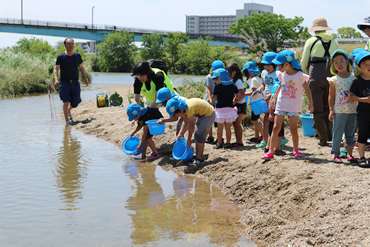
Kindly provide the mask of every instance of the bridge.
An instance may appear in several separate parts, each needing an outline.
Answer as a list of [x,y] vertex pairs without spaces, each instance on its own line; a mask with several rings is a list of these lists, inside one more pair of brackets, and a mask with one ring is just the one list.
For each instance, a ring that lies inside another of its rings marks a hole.
[[[165,40],[170,31],[136,28],[113,26],[115,25],[98,25],[75,23],[67,23],[36,20],[18,19],[0,18],[0,32],[29,34],[34,35],[40,35],[62,37],[68,37],[80,39],[91,40],[102,42],[104,41],[104,36],[115,31],[126,31],[134,33],[134,38],[136,42],[140,42],[143,34],[147,34],[158,33],[163,35]],[[247,48],[246,45],[239,43],[240,38],[234,37],[212,36],[214,38],[208,43],[211,45],[221,45],[219,46],[227,45],[240,48]],[[189,41],[198,39],[201,35],[189,35]]]

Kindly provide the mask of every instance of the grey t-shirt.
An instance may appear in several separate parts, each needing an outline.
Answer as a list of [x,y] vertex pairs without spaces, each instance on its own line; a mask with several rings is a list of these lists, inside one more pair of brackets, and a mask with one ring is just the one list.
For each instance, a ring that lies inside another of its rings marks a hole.
[[[206,78],[204,84],[206,87],[210,86],[211,88],[211,94],[213,94],[216,83],[214,79],[212,79],[210,73]],[[207,93],[207,88],[204,96],[204,100],[208,101],[209,102],[208,94]],[[215,101],[217,101],[217,96],[216,99]]]

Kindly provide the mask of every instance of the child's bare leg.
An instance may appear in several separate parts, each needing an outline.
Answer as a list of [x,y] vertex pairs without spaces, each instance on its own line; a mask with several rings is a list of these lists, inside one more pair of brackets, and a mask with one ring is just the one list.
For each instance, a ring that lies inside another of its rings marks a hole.
[[293,149],[294,151],[298,151],[299,138],[298,134],[298,130],[297,126],[298,122],[298,116],[290,116],[288,117],[290,124],[290,131],[292,135],[293,143]]
[[229,144],[230,144],[231,138],[231,123],[225,123],[226,139],[226,143]]
[[268,114],[266,113],[264,114],[263,123],[263,133],[262,131],[263,138],[266,143],[268,142],[269,131],[268,126],[269,123],[268,118]]
[[354,145],[349,146],[345,147],[346,148],[349,155],[352,156],[353,156],[353,151]]
[[263,129],[261,124],[260,124],[258,120],[253,120],[255,121],[250,121],[254,124],[255,128],[255,137],[257,138],[259,137],[259,133],[263,134],[261,133],[263,133]]
[[222,142],[223,129],[223,125],[222,123],[218,123],[217,126],[217,141],[220,145]]
[[201,159],[202,161],[203,157],[204,147],[204,143],[196,142],[196,157],[197,159]]
[[284,120],[285,116],[281,115],[275,115],[274,126],[271,134],[270,141],[269,151],[272,153],[279,148],[279,139],[278,135],[279,133]]
[[157,154],[158,152],[152,139],[151,137],[150,139],[148,139],[145,141],[147,144],[151,149],[153,153]]
[[358,149],[360,157],[360,158],[365,157],[365,153],[366,143],[358,143]]
[[237,118],[234,123],[233,121],[233,125],[235,132],[236,142],[239,143],[243,143],[242,138],[243,134],[242,125],[241,127],[241,122],[243,118],[244,114],[238,114],[238,118]]
[[145,159],[146,157],[147,146],[147,142],[145,141],[144,140],[143,146],[143,150],[141,156],[142,159]]

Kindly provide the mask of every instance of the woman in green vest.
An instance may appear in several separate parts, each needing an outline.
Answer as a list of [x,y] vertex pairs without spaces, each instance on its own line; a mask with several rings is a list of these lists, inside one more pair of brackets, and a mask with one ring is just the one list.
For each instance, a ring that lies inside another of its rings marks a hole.
[[173,92],[173,86],[172,82],[165,72],[159,69],[155,68],[151,68],[147,61],[141,61],[136,64],[131,75],[135,77],[134,86],[134,99],[137,104],[140,105],[140,93],[145,97],[148,107],[152,108],[156,108],[158,104],[155,103],[157,96],[157,92],[160,88],[165,87],[169,88],[172,94]]

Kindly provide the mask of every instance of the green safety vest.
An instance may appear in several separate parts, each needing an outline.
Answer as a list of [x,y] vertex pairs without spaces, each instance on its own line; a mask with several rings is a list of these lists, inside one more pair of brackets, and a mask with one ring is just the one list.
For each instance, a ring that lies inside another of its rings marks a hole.
[[[145,84],[144,82],[141,89],[141,92],[149,103],[153,103],[155,101],[156,91],[157,91],[156,86],[152,80],[150,83],[151,87],[152,88],[148,91]],[[173,85],[171,79],[167,76],[165,72],[161,70],[156,68],[152,68],[152,69],[155,75],[156,74],[161,71],[164,75],[165,80],[164,81],[165,86],[170,89],[170,90],[173,95],[173,89],[174,91]]]

